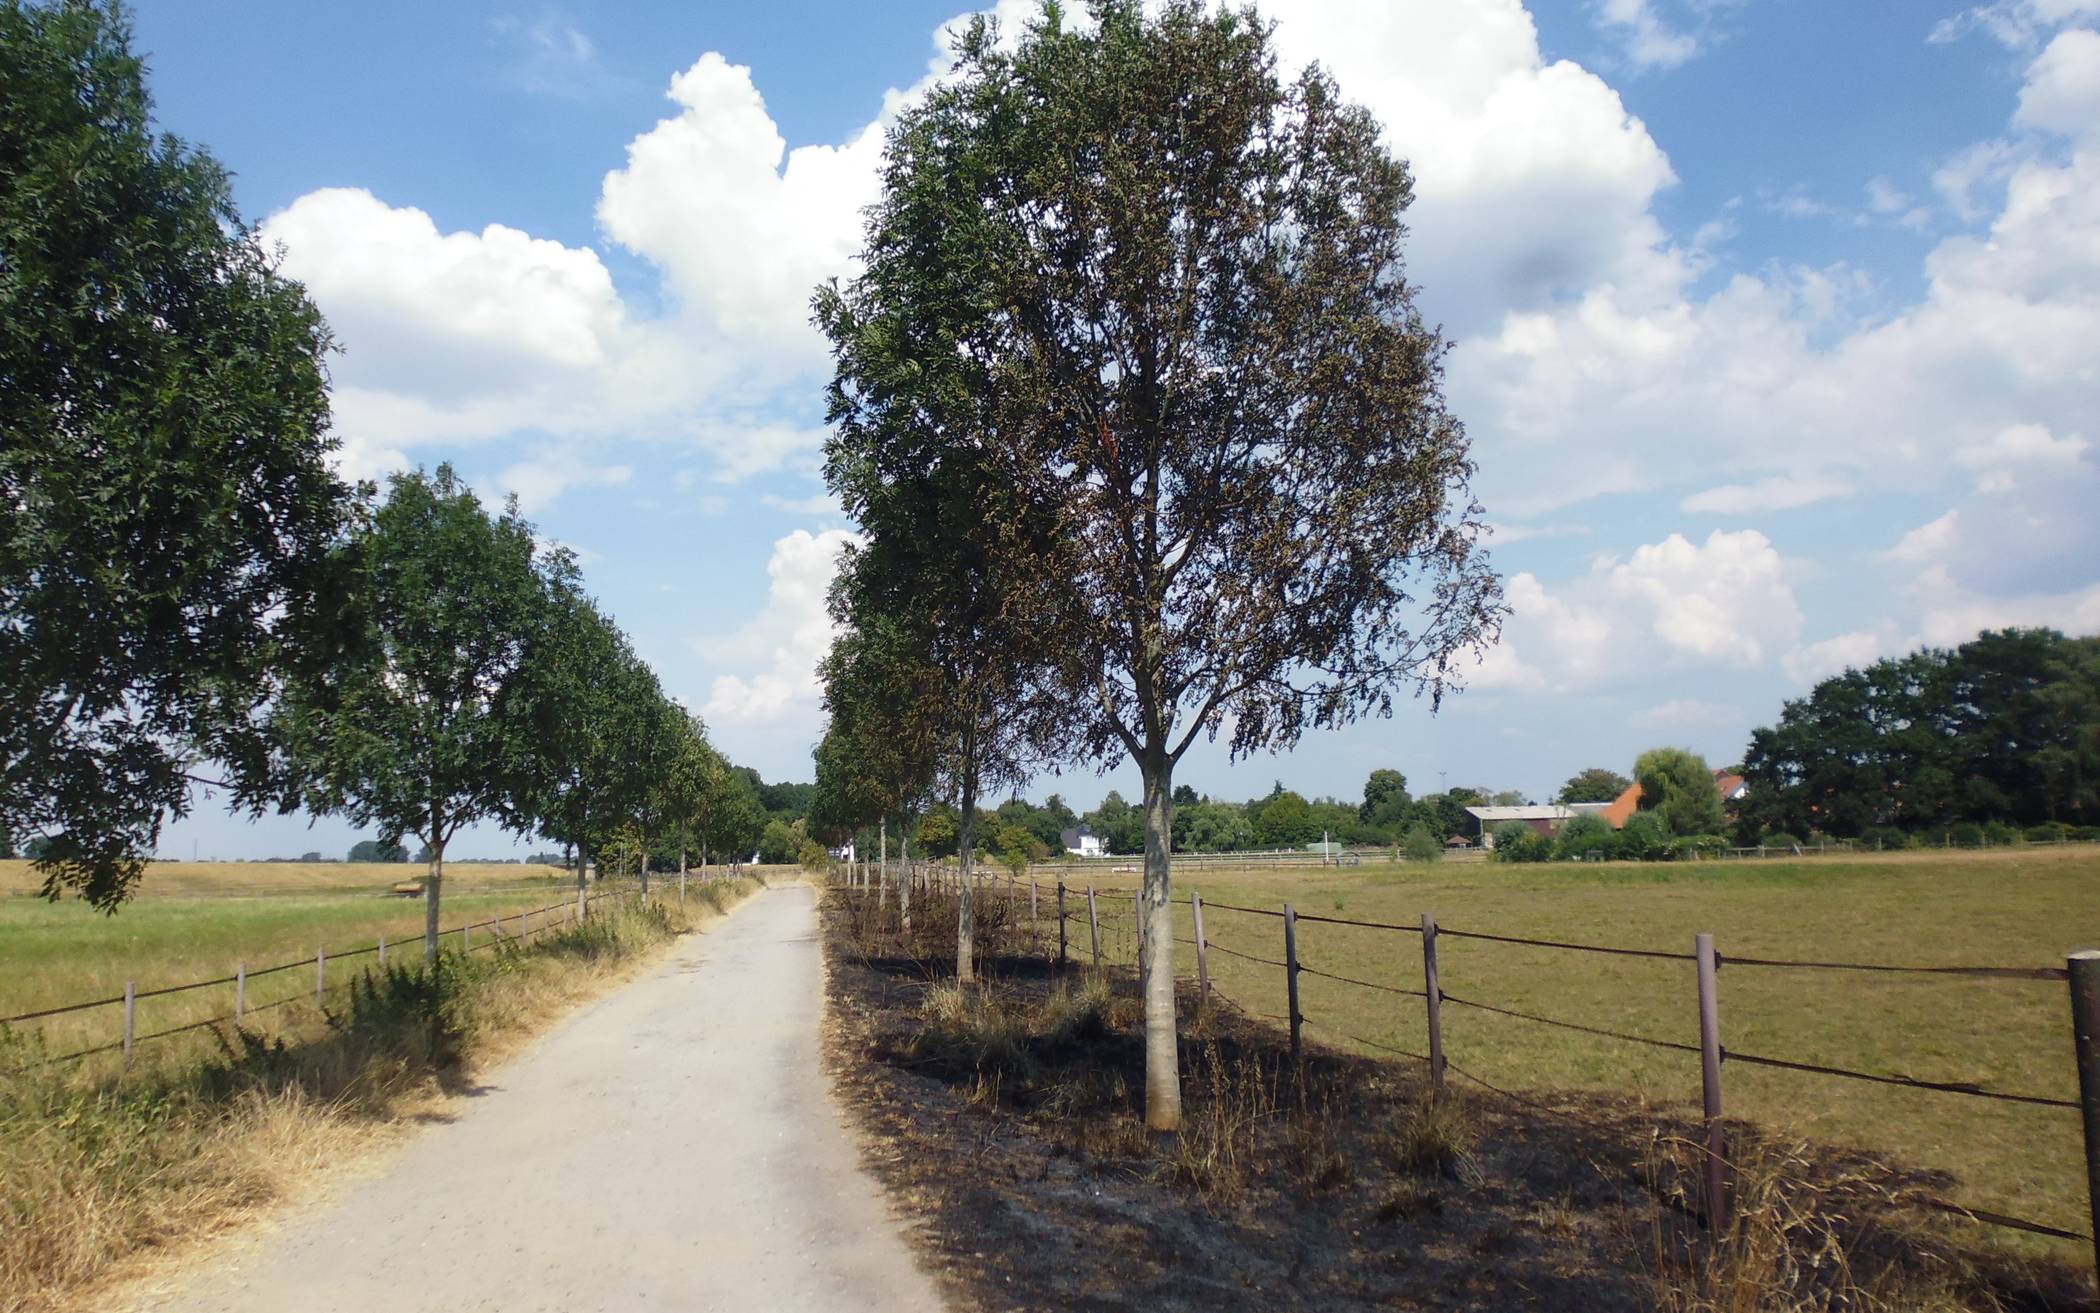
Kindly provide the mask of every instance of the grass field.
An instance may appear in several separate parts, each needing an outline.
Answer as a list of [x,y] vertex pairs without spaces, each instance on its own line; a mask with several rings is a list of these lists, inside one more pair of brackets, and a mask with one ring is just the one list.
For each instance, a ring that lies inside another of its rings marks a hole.
[[[402,864],[155,863],[135,898],[111,916],[71,899],[53,904],[30,895],[0,899],[0,1017],[122,994],[128,980],[140,991],[233,975],[239,962],[254,971],[299,959],[309,965],[249,980],[246,1006],[255,1010],[314,993],[316,950],[335,955],[375,946],[380,935],[412,954],[419,953],[425,913],[421,900],[385,896],[395,882],[420,875],[424,868]],[[574,877],[553,867],[464,863],[447,866],[442,912],[446,930],[567,901]],[[120,1039],[123,1010],[113,1006],[21,1024],[17,1035],[51,1054],[64,1054]],[[138,1000],[136,1032],[143,1035],[232,1012],[233,985]],[[140,1046],[138,1061],[181,1061],[214,1039],[205,1031]],[[0,863],[0,892],[32,892],[37,883],[26,862]],[[369,955],[330,967],[331,986],[375,962]],[[283,1021],[298,1025],[306,1009],[285,1007]],[[260,1013],[258,1021],[278,1022],[276,1009]]]
[[[2066,987],[2060,983],[1726,966],[1727,955],[1926,965],[2062,966],[2066,951],[2100,946],[2100,849],[2068,848],[1670,865],[1413,865],[1204,872],[1175,884],[1178,899],[1193,886],[1211,901],[1412,925],[1431,911],[1441,927],[1689,953],[1695,932],[1712,931],[1725,963],[1718,982],[1724,1047],[1741,1052],[2059,1098],[2077,1097]],[[2088,1227],[2078,1113],[1735,1064],[1724,1069],[1728,1113],[1815,1140],[1861,1147],[1910,1168],[1946,1174],[1939,1192],[1959,1202],[2082,1231]],[[1565,952],[1442,936],[1439,974],[1447,995],[1665,1040],[1698,1042],[1692,963]],[[1447,1003],[1442,1021],[1451,1063],[1503,1088],[1611,1090],[1645,1101],[1697,1109],[1699,1058],[1538,1025]],[[1301,974],[1301,1005],[1311,1038],[1350,1047],[1349,1035],[1420,1053],[1427,1046],[1423,1002]],[[1423,983],[1420,936],[1304,922],[1298,928],[1301,963],[1335,974],[1417,990]],[[1210,967],[1219,990],[1251,1012],[1285,1013],[1284,972],[1213,952]],[[1274,960],[1283,958],[1281,921],[1206,908],[1206,930],[1212,943]],[[1130,874],[1068,876],[1123,895],[1103,908],[1110,959],[1131,961]],[[1085,900],[1073,899],[1072,952],[1086,953]],[[1038,871],[1047,919],[1057,871]],[[1193,950],[1177,945],[1177,969],[1193,976]],[[1184,905],[1177,934],[1191,934]]]

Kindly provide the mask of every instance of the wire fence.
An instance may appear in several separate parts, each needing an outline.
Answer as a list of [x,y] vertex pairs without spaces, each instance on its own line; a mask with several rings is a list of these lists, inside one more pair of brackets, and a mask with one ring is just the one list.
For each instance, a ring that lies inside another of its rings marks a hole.
[[[1226,998],[1209,966],[1210,954],[1283,973],[1288,1012],[1280,1015],[1255,1010],[1239,999],[1230,1000],[1244,1012],[1288,1026],[1293,1053],[1301,1051],[1301,1030],[1309,1025],[1361,1047],[1425,1064],[1439,1087],[1448,1073],[1501,1098],[1533,1110],[1570,1116],[1537,1100],[1498,1086],[1452,1063],[1442,1050],[1442,1009],[1446,1005],[1618,1043],[1701,1057],[1709,1158],[1715,1165],[1708,1215],[1726,1216],[1720,1071],[1728,1063],[1992,1102],[2085,1113],[2095,1123],[2096,1112],[2083,1101],[1967,1081],[1941,1080],[1901,1072],[1877,1071],[1729,1048],[1720,1042],[1715,974],[1721,966],[1758,972],[1879,973],[1910,977],[2056,983],[2072,980],[2067,968],[1995,964],[1940,965],[1837,961],[1721,955],[1705,935],[1693,952],[1559,940],[1437,925],[1431,916],[1416,925],[1297,912],[1290,904],[1270,909],[1210,901],[1192,893],[1171,900],[1189,913],[1194,934],[1173,939],[1196,949],[1194,970],[1201,988]],[[1701,1043],[1667,1039],[1452,994],[1440,986],[1436,956],[1438,939],[1472,940],[1570,954],[1694,964],[1699,971]],[[1059,965],[1142,966],[1144,947],[1139,907],[1131,890],[1074,889],[1059,879],[1049,908],[1041,882],[980,874],[978,888],[1004,894],[1011,909],[1026,905],[1029,942],[1049,942],[1033,922],[1046,918],[1057,920]],[[1422,1053],[1354,1034],[1306,1015],[1300,999],[1299,977],[1310,976],[1346,987],[1424,1000],[1430,1052]],[[1413,937],[1421,945],[1426,989],[1316,967],[1301,954],[1296,925],[1307,923]],[[1930,1196],[1914,1197],[1922,1206],[1980,1223],[2062,1240],[2091,1241],[2093,1234]],[[1219,942],[1203,917],[1215,912],[1282,923],[1282,958]],[[955,888],[960,877],[952,870],[914,868],[906,878],[923,887]],[[859,893],[879,892],[872,878],[854,877],[848,886]],[[2079,1033],[2100,1032],[2100,1019],[2081,1018]]]
[[[140,989],[130,984],[123,993],[0,1016],[0,1031],[107,1009],[122,1009],[112,1023],[121,1037],[42,1058],[4,1073],[10,1076],[120,1051],[129,1058],[142,1044],[214,1027],[245,1024],[253,1017],[305,1003],[324,1004],[327,997],[389,963],[389,955],[409,951],[420,961],[433,942],[426,932],[390,941],[384,937],[346,949],[318,949],[314,955],[251,969],[244,962],[230,975]],[[648,883],[619,878],[619,886],[495,917],[470,917],[435,934],[435,951],[474,954],[527,944],[581,923],[592,905],[646,895]],[[232,988],[232,1010],[139,1033],[138,1003],[202,990]],[[265,1002],[249,1002],[250,984],[302,968],[314,972],[313,987]],[[659,893],[675,883],[682,901],[687,880],[676,873],[660,876]],[[355,971],[330,970],[331,966],[371,958]],[[729,878],[712,874],[700,880]]]

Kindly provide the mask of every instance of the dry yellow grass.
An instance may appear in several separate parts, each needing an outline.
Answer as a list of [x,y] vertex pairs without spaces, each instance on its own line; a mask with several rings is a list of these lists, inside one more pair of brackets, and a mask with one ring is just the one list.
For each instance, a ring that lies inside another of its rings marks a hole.
[[[2065,952],[2100,945],[2100,849],[2074,846],[1737,863],[1554,865],[1453,864],[1195,872],[1175,883],[1178,898],[1192,886],[1213,902],[1412,925],[1428,910],[1447,928],[1689,953],[1695,931],[1713,931],[1725,962],[1719,985],[1724,1046],[1742,1052],[2059,1098],[2077,1097],[2066,991],[2062,983],[1727,967],[1727,955],[1932,965],[2062,966]],[[1732,1064],[1724,1072],[1728,1111],[1788,1134],[1863,1148],[1905,1166],[1941,1174],[1940,1192],[1959,1201],[2080,1231],[2087,1228],[2077,1113]],[[1445,936],[1440,945],[1442,988],[1451,996],[1666,1040],[1697,1043],[1694,973],[1689,962],[1581,954]],[[1446,1003],[1443,1028],[1450,1061],[1496,1085],[1537,1091],[1571,1087],[1621,1092],[1684,1112],[1698,1106],[1698,1057],[1560,1030]],[[1419,1053],[1427,1046],[1423,1001],[1303,975],[1300,994],[1310,1037],[1351,1047],[1348,1035]],[[1420,937],[1301,921],[1300,960],[1323,971],[1415,990],[1423,986]],[[1284,973],[1214,952],[1210,967],[1220,990],[1253,1013],[1285,1013]],[[1212,909],[1205,918],[1213,943],[1270,959],[1283,957],[1281,922]],[[1111,960],[1131,961],[1129,874],[1075,875],[1119,896],[1103,905]],[[1086,952],[1083,898],[1074,898],[1073,953]],[[1193,976],[1193,952],[1177,945],[1177,969]],[[1057,873],[1041,871],[1046,917]],[[1191,933],[1182,907],[1178,935]]]
[[388,1144],[409,1118],[442,1115],[449,1089],[512,1052],[579,1003],[641,970],[679,933],[714,921],[757,886],[754,882],[724,882],[693,892],[681,914],[674,894],[655,916],[601,904],[589,931],[549,942],[545,950],[477,955],[452,982],[439,1027],[413,1005],[370,998],[354,1024],[326,1025],[312,1007],[286,1008],[282,1050],[241,1045],[212,1065],[183,1067],[169,1054],[125,1072],[71,1069],[0,1078],[0,1308],[31,1310],[131,1306],[125,1290],[195,1252],[188,1243],[226,1230],[310,1189],[357,1156]]
[[[428,872],[426,866],[410,863],[193,862],[157,861],[150,864],[135,893],[138,901],[175,897],[232,896],[270,896],[294,893],[382,893],[400,881],[418,880]],[[447,891],[556,884],[573,878],[572,872],[538,863],[448,862],[444,871]],[[43,880],[27,860],[0,860],[0,897],[38,894]]]

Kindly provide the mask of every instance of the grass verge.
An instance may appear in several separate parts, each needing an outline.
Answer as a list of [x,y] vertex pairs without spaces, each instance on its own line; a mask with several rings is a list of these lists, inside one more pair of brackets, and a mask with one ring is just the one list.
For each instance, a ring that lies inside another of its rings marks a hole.
[[[432,1115],[448,1095],[471,1086],[474,1072],[507,1055],[576,1004],[631,975],[679,935],[728,910],[759,886],[756,881],[715,881],[691,890],[683,912],[674,901],[601,903],[590,919],[532,942],[472,955],[446,954],[433,972],[415,960],[365,972],[326,1006],[270,1034],[232,1028],[212,1031],[214,1052],[200,1060],[160,1060],[118,1073],[39,1068],[0,1078],[0,1309],[44,1310],[62,1307],[146,1252],[220,1228],[291,1194],[319,1171],[372,1145],[376,1134],[410,1117]],[[0,1034],[0,1070],[16,1069],[32,1053],[22,1041]]]

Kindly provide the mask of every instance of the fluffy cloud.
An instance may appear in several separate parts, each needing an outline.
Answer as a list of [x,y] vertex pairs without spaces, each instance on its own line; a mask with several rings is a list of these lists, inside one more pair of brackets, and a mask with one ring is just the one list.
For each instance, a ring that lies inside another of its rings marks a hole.
[[525,460],[511,465],[493,477],[492,484],[498,497],[515,495],[524,514],[533,515],[551,505],[567,490],[578,487],[618,487],[630,482],[634,472],[631,465],[583,464],[566,457],[557,449],[543,448]]
[[831,529],[815,534],[800,529],[776,541],[768,564],[769,590],[765,605],[755,618],[727,635],[695,642],[701,656],[715,663],[740,667],[747,673],[716,676],[702,714],[717,725],[754,725],[813,715],[821,693],[815,667],[830,648],[835,629],[825,602],[841,549],[855,538],[845,530]]
[[1810,685],[1849,668],[1862,668],[1906,646],[1898,637],[1893,623],[1885,621],[1876,627],[1844,633],[1806,645],[1786,655],[1782,660],[1782,667],[1789,678],[1802,685]]
[[1511,611],[1501,646],[1467,681],[1475,688],[1546,688],[1563,690],[1638,686],[1661,666],[1750,668],[1794,648],[1803,620],[1780,553],[1762,533],[1717,530],[1697,545],[1678,533],[1638,548],[1627,559],[1600,558],[1587,574],[1556,591],[1527,571],[1511,577],[1504,594]]
[[817,368],[824,360],[823,342],[808,322],[809,297],[821,279],[848,273],[860,239],[859,212],[877,196],[883,131],[879,122],[864,127],[842,146],[804,146],[789,152],[747,69],[710,52],[672,81],[668,95],[680,111],[629,143],[626,166],[606,176],[597,213],[605,234],[657,266],[709,344],[783,377]]

